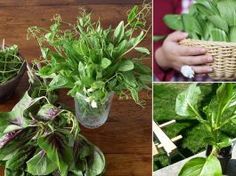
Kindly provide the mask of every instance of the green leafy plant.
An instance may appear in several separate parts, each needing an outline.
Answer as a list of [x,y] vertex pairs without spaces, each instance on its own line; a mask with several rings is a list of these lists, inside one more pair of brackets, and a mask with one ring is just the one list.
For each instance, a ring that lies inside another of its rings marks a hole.
[[164,21],[169,28],[176,30],[184,31],[188,33],[190,38],[203,40],[210,41],[217,41],[236,42],[236,33],[234,32],[236,28],[236,16],[235,18],[236,13],[235,8],[236,10],[236,2],[233,0],[211,0],[207,1],[203,0],[197,0],[191,7],[188,14],[175,15],[167,15],[164,17]]
[[218,88],[210,103],[205,105],[203,109],[199,107],[200,103],[200,99],[202,94],[201,89],[195,84],[190,85],[189,88],[184,91],[177,96],[176,103],[176,113],[181,116],[196,119],[205,127],[208,137],[207,144],[212,146],[212,150],[209,156],[205,158],[200,157],[192,159],[186,163],[179,174],[180,176],[184,176],[190,173],[194,176],[205,175],[222,175],[222,171],[220,163],[217,157],[218,157],[221,150],[226,147],[231,146],[231,139],[227,136],[222,133],[223,128],[228,124],[235,123],[236,117],[236,93],[235,86],[230,83],[222,83]]
[[82,10],[81,14],[77,19],[76,24],[70,24],[63,22],[60,16],[56,15],[53,19],[53,23],[49,29],[34,26],[28,29],[29,36],[36,38],[39,44],[42,54],[41,65],[43,66],[39,69],[38,76],[45,78],[50,78],[49,89],[54,90],[62,88],[69,88],[68,94],[75,98],[80,102],[86,102],[83,106],[84,112],[89,111],[94,113],[103,111],[106,106],[107,99],[112,92],[116,93],[122,98],[129,97],[128,91],[136,103],[141,104],[144,102],[139,99],[139,92],[143,89],[148,89],[151,82],[151,70],[141,62],[144,56],[150,54],[148,49],[139,45],[145,38],[148,32],[149,26],[147,26],[146,17],[149,13],[151,8],[149,4],[145,4],[140,11],[137,5],[129,11],[127,22],[121,21],[116,28],[111,27],[107,28],[103,28],[100,21],[92,22],[91,15]]
[[[44,82],[34,74],[34,70],[29,70],[29,77],[32,84],[30,89],[25,94],[21,100],[14,107],[11,112],[0,112],[0,161],[5,167],[5,176],[30,176],[34,175],[63,176],[92,176],[101,175],[104,173],[105,165],[105,160],[104,156],[100,150],[79,133],[79,126],[75,116],[69,111],[58,106],[53,105],[46,96],[35,96],[38,94],[42,95],[50,95],[51,101],[55,101],[52,91],[48,94],[44,91]],[[36,85],[42,85],[35,90]]]
[[13,78],[18,74],[20,70],[23,65],[23,61],[21,59],[18,54],[18,47],[15,45],[9,46],[5,46],[5,45],[4,41],[0,50],[0,85],[5,83]]

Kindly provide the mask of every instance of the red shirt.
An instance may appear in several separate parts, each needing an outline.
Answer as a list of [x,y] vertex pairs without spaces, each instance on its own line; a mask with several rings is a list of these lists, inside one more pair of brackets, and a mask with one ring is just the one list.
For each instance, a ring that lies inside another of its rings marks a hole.
[[[165,25],[163,21],[163,17],[167,14],[177,14],[181,13],[182,9],[182,0],[154,0],[154,12],[153,16],[154,22],[154,35],[167,35],[171,33],[172,31]],[[154,59],[153,64],[153,73],[156,78],[161,81],[170,81],[173,76],[174,76],[175,72],[174,70],[170,70],[166,71],[162,70],[158,65],[155,60],[155,51],[162,45],[162,41],[158,42],[154,42],[154,46],[153,59]]]

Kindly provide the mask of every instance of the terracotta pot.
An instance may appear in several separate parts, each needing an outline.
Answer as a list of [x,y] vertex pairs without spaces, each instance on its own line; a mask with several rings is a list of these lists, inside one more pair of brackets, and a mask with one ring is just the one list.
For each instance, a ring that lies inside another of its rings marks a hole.
[[18,74],[13,78],[6,82],[2,84],[0,84],[0,102],[2,102],[10,98],[13,94],[15,91],[16,87],[17,87],[19,82],[24,74],[26,70],[26,63],[27,65],[26,61],[23,61],[23,64]]

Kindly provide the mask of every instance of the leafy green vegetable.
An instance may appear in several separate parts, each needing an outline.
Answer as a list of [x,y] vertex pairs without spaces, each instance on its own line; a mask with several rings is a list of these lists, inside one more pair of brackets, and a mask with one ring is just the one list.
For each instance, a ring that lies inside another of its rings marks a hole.
[[169,27],[172,29],[181,31],[184,30],[184,26],[182,22],[182,16],[178,15],[165,15],[164,20],[164,21],[168,26]]
[[[209,103],[202,108],[199,107],[201,94],[200,88],[195,84],[189,85],[188,89],[179,94],[176,100],[176,111],[178,115],[183,116],[188,116],[196,119],[205,127],[206,133],[208,136],[207,140],[207,144],[213,146],[210,156],[206,159],[202,158],[194,159],[190,160],[182,169],[180,176],[185,175],[191,172],[197,175],[221,175],[221,167],[216,157],[219,155],[220,150],[231,145],[231,141],[229,137],[225,135],[222,135],[223,127],[228,124],[232,123],[236,118],[235,111],[236,113],[236,87],[231,83],[222,83],[217,89],[215,94]],[[213,167],[216,169],[208,169]]]
[[211,155],[206,159],[207,158],[194,158],[192,159],[184,165],[182,169],[179,174],[179,176],[190,176],[188,175],[195,176],[205,176],[209,175],[214,176],[218,176],[222,175],[222,173],[221,166],[219,161],[215,156]]
[[201,92],[200,88],[195,85],[197,84],[191,84],[188,89],[179,94],[176,100],[176,113],[181,116],[193,116],[198,115],[195,110],[197,107],[199,100]]
[[[28,33],[38,41],[42,52],[42,65],[39,69],[38,75],[43,78],[51,78],[49,85],[49,90],[51,91],[63,88],[69,88],[68,94],[75,98],[79,102],[85,102],[80,105],[84,108],[84,112],[96,111],[101,112],[109,97],[112,92],[118,94],[121,98],[132,97],[136,103],[142,105],[143,101],[139,97],[138,93],[144,89],[150,89],[151,77],[151,68],[142,65],[143,57],[150,54],[148,49],[139,45],[145,38],[150,28],[145,20],[151,9],[150,4],[145,4],[141,10],[138,6],[135,6],[129,11],[127,21],[122,21],[115,27],[103,28],[100,21],[93,22],[91,18],[91,14],[82,11],[75,24],[70,24],[67,28],[59,15],[55,16],[50,29],[44,29],[36,26],[28,29]],[[130,54],[132,51],[132,57]]]
[[175,30],[179,30],[184,31],[188,33],[190,38],[203,40],[210,41],[224,41],[229,42],[227,41],[233,42],[235,41],[234,32],[234,28],[236,25],[236,2],[233,0],[222,0],[214,1],[196,0],[196,2],[191,6],[188,14],[174,15],[169,15],[169,14],[164,17],[164,21],[168,27]]
[[18,55],[18,48],[16,45],[8,46],[10,47],[6,46],[5,45],[4,41],[0,50],[0,85],[5,83],[16,76],[19,72],[22,66],[23,66],[23,62],[19,56]]
[[[38,154],[34,155],[31,159],[27,161],[27,172],[32,173],[34,175],[48,175],[53,172],[57,170],[57,165],[49,159],[44,151],[40,151]],[[37,166],[39,167],[34,167]]]
[[208,19],[213,25],[222,30],[226,32],[226,34],[229,30],[228,24],[227,23],[221,16],[213,15],[211,16],[209,16]]
[[230,41],[235,42],[236,42],[236,27],[231,27],[230,30],[230,36],[229,37]]
[[197,20],[197,19],[192,16],[188,14],[184,14],[183,13],[182,18],[184,29],[184,31],[188,32],[191,35],[195,33],[196,34],[197,34],[201,35],[202,33],[202,28]]
[[[0,135],[0,160],[5,166],[5,176],[23,176],[44,175],[48,176],[57,175],[65,176],[70,175],[78,175],[83,176],[84,174],[93,176],[100,175],[104,172],[105,166],[105,159],[103,153],[95,146],[79,133],[79,125],[75,116],[69,111],[60,107],[58,107],[50,103],[54,101],[54,97],[49,100],[47,96],[53,97],[54,93],[53,92],[47,93],[42,90],[48,85],[44,85],[47,81],[46,79],[42,80],[34,74],[34,70],[29,68],[28,72],[31,84],[30,88],[19,102],[14,107],[11,112],[0,112],[0,121],[3,126],[1,126]],[[41,97],[32,97],[32,95],[41,95]]]
[[235,18],[236,12],[236,4],[234,0],[222,0],[217,2],[217,7],[219,10],[220,14],[223,18],[224,19],[226,20],[229,26],[235,26],[236,24],[236,16]]
[[217,29],[213,29],[210,31],[209,38],[210,40],[215,41],[228,41],[228,39],[225,32],[223,30]]

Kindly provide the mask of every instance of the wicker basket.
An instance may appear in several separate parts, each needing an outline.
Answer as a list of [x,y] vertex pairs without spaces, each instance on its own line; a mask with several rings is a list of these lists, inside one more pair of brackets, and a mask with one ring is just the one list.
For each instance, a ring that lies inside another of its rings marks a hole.
[[188,46],[201,47],[207,49],[207,53],[213,57],[214,61],[213,63],[209,63],[208,65],[212,66],[212,67],[214,71],[208,75],[213,79],[216,80],[236,80],[236,43],[222,42],[203,41],[199,40],[185,39],[180,42],[180,45]]

